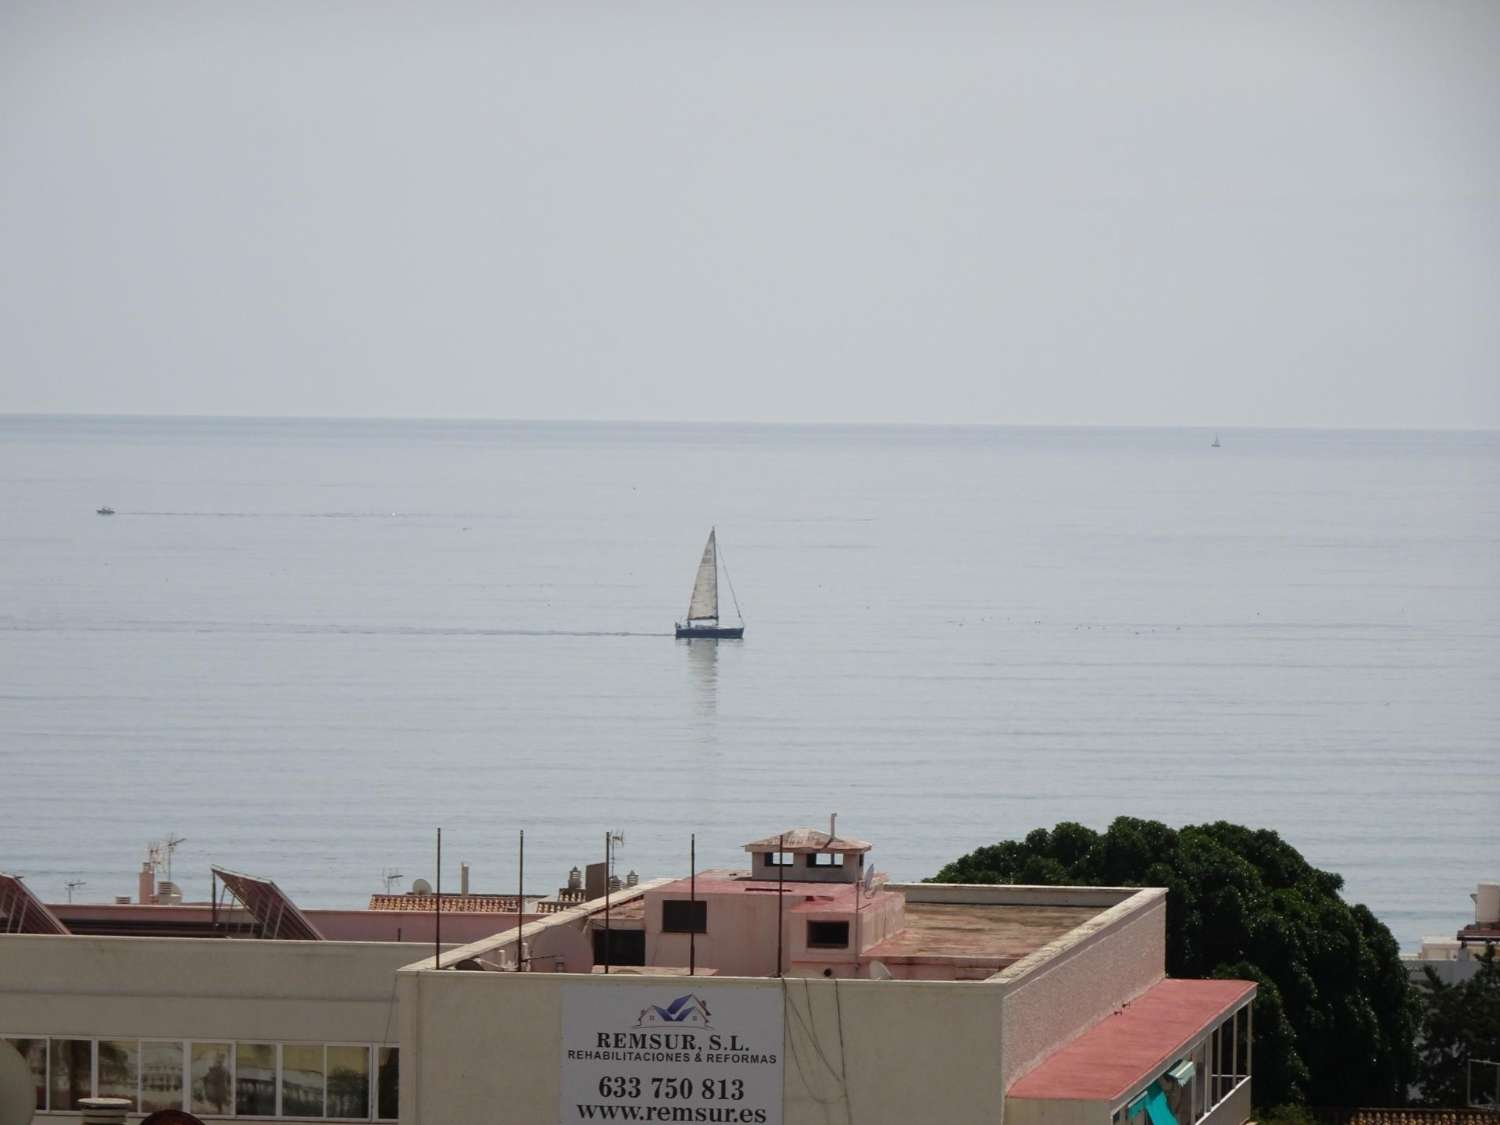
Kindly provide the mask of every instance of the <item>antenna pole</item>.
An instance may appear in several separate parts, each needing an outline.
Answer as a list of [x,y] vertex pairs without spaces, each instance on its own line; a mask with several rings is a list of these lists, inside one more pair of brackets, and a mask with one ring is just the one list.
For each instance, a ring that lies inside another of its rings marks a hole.
[[695,940],[697,927],[696,922],[696,884],[695,833],[690,836],[690,900],[689,959],[689,976],[695,975]]
[[524,946],[522,939],[524,920],[524,830],[520,830],[519,838],[518,883],[517,908],[517,950],[516,971],[521,971],[524,952]]
[[441,888],[441,841],[442,831],[440,826],[437,830],[436,857],[436,885],[434,919],[434,969],[440,968]]
[[610,842],[610,833],[606,830],[605,837],[605,904],[604,955],[604,974],[609,976],[610,968],[610,885],[609,864],[611,847]]
[[782,975],[783,947],[783,897],[785,861],[784,834],[779,837],[778,849],[777,922],[777,956],[776,975],[779,979]]

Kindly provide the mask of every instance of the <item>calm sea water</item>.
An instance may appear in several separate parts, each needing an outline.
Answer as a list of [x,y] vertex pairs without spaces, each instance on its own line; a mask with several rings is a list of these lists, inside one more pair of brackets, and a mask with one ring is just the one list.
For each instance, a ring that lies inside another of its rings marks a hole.
[[[685,871],[690,832],[705,866],[737,863],[741,842],[840,813],[840,830],[873,840],[881,868],[914,879],[969,849],[1068,818],[1100,827],[1122,812],[1180,824],[1222,818],[1276,829],[1370,905],[1406,945],[1465,922],[1475,881],[1500,875],[1494,828],[1500,800],[1500,434],[1226,430],[1222,449],[1195,430],[779,427],[12,417],[0,422],[0,863],[52,900],[74,879],[81,899],[130,893],[147,840],[181,834],[173,875],[190,897],[207,897],[210,862],[273,877],[304,905],[359,905],[388,869],[431,879],[433,827],[444,827],[446,884],[468,860],[477,890],[514,887],[516,831],[527,830],[527,888],[547,891],[601,850],[605,830],[625,832],[618,864],[648,877]],[[672,638],[709,525],[715,524],[749,632],[744,643],[679,643]]]

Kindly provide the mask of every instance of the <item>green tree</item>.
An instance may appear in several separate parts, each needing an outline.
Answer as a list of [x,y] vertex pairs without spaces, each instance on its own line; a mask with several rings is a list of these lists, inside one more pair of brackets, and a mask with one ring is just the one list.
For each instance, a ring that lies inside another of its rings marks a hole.
[[1471,1059],[1500,1060],[1500,961],[1493,946],[1483,954],[1478,972],[1468,980],[1454,985],[1442,982],[1430,967],[1424,968],[1424,978],[1416,985],[1423,1007],[1419,1040],[1421,1101],[1430,1106],[1456,1107],[1465,1105],[1468,1094],[1468,1064]]
[[977,850],[943,867],[933,882],[1162,886],[1169,890],[1166,921],[1167,973],[1178,978],[1224,977],[1256,980],[1253,1095],[1257,1106],[1309,1104],[1323,1106],[1402,1105],[1413,1073],[1417,1006],[1393,936],[1363,905],[1348,905],[1340,896],[1342,877],[1313,867],[1275,833],[1222,822],[1173,829],[1159,822],[1121,816],[1102,834],[1070,822]]

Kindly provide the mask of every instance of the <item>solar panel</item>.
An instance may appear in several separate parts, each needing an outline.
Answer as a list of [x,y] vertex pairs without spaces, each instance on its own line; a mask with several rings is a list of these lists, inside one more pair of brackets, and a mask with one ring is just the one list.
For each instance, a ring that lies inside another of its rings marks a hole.
[[213,867],[213,871],[255,920],[257,936],[262,938],[292,940],[323,940],[323,936],[298,909],[289,897],[271,880]]
[[0,932],[11,934],[35,934],[68,935],[70,931],[25,885],[19,877],[0,873]]

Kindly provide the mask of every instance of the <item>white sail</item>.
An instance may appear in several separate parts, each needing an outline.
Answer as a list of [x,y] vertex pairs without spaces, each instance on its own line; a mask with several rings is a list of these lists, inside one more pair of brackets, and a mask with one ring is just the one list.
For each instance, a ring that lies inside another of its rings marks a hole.
[[711,530],[698,569],[688,612],[688,620],[718,620],[717,564],[715,531]]

